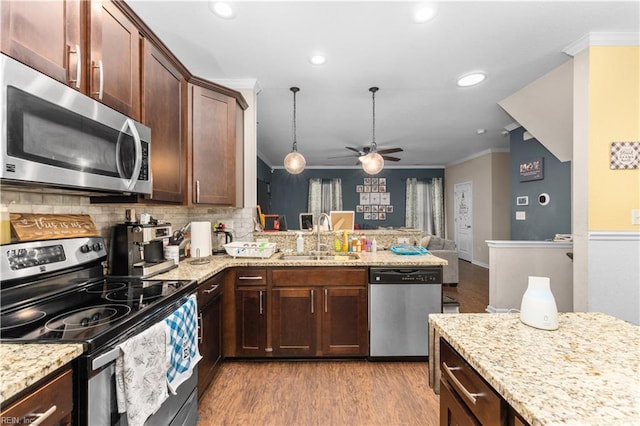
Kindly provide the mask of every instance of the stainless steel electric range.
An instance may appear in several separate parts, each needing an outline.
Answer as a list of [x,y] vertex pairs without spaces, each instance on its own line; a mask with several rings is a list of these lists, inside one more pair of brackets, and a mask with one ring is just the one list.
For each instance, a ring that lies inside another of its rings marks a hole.
[[[78,413],[76,424],[105,425],[127,425],[126,416],[118,414],[115,390],[115,362],[120,352],[118,345],[130,337],[163,320],[185,302],[187,297],[196,292],[196,281],[142,279],[138,277],[108,277],[103,274],[107,254],[103,239],[98,237],[85,237],[11,244],[1,246],[0,272],[2,278],[0,292],[0,340],[15,342],[71,342],[84,344],[84,354],[76,360],[74,394]],[[173,394],[154,416],[158,415],[159,424],[189,424],[197,418],[197,369],[190,379],[181,385],[177,396]]]

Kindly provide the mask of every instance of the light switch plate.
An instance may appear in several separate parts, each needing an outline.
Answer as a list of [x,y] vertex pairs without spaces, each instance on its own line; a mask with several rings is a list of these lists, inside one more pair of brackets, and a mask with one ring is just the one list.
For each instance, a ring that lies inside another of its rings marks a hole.
[[631,224],[634,225],[640,225],[640,209],[632,209],[631,214]]
[[524,211],[516,211],[515,219],[518,220],[526,220],[526,212]]

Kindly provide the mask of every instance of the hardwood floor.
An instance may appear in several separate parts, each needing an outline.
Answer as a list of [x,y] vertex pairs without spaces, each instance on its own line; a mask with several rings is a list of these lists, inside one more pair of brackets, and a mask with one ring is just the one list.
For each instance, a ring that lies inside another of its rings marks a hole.
[[462,313],[484,313],[486,308],[489,303],[489,270],[466,261],[459,260],[459,284],[455,287],[443,287],[443,293],[455,299],[460,303],[459,310]]
[[223,363],[209,390],[205,393],[199,409],[199,425],[409,425],[437,425],[439,421],[439,397],[428,387],[428,367],[426,362],[305,361],[280,361],[252,362],[234,361]]
[[[198,426],[247,425],[301,426],[314,425],[422,425],[427,426],[439,424],[439,397],[428,387],[428,366],[425,362],[314,361],[226,361],[222,365],[213,382],[204,395],[200,396]],[[488,302],[488,270],[465,261],[459,261],[459,283],[457,287],[445,287],[443,292],[459,301],[461,313],[484,312]]]

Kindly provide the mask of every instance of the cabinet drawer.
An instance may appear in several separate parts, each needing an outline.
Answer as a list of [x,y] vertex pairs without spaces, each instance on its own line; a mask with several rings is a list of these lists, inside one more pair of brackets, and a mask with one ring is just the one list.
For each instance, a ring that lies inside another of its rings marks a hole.
[[70,424],[73,410],[73,379],[72,370],[69,369],[39,387],[27,396],[13,404],[2,412],[2,419],[19,419],[21,423],[28,424],[40,420],[42,425]]
[[441,377],[448,385],[456,396],[462,401],[481,424],[503,424],[506,417],[506,404],[502,404],[502,398],[445,340],[441,338],[440,345]]
[[244,286],[249,285],[256,285],[265,286],[267,283],[267,273],[266,269],[262,268],[241,268],[236,270],[236,284]]
[[210,303],[214,298],[222,293],[223,284],[222,275],[219,274],[211,278],[200,284],[199,283],[198,289],[197,300],[199,309],[201,309]]
[[343,267],[338,267],[324,268],[312,267],[310,268],[285,268],[272,270],[272,282],[274,286],[298,286],[302,285],[309,286],[366,286],[367,282],[367,268]]

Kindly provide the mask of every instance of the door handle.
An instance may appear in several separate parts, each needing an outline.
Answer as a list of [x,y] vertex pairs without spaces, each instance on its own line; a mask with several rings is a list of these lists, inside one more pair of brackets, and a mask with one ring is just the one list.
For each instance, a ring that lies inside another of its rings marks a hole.
[[199,180],[196,180],[196,203],[199,203],[200,201],[200,184]]
[[262,315],[264,311],[264,304],[263,302],[264,292],[265,291],[261,290],[259,292],[259,311],[260,315]]
[[29,424],[31,425],[39,425],[41,424],[48,418],[57,410],[57,406],[53,404],[48,410],[43,413],[34,413],[32,414],[38,418]]
[[[116,146],[116,165],[119,176],[128,179],[126,183],[127,189],[132,190],[135,186],[138,180],[142,164],[142,142],[140,136],[133,120],[127,117],[121,129]],[[126,131],[128,127],[134,140],[135,144],[135,158],[134,169],[130,177],[124,175],[124,171],[122,165],[122,159],[120,156],[120,147],[122,142],[123,134],[127,134]]]
[[204,294],[209,294],[214,291],[218,288],[218,284],[214,285],[208,289],[203,291]]
[[310,291],[311,309],[311,313],[314,314],[314,291],[312,288]]
[[328,312],[328,290],[326,287],[324,290],[324,311],[325,313]]
[[98,69],[99,73],[99,88],[97,92],[93,92],[92,94],[96,96],[100,100],[104,99],[103,98],[104,86],[104,77],[103,64],[102,60],[98,60],[97,65],[92,66],[94,69]]
[[201,343],[202,343],[203,339],[203,332],[204,334],[203,327],[203,318],[202,313],[199,313],[198,318],[198,342]]
[[77,54],[76,75],[76,79],[70,79],[68,83],[73,83],[76,88],[80,90],[81,84],[81,74],[82,66],[81,55],[81,51],[80,46],[76,43],[74,51],[69,45],[69,49],[68,53],[69,59],[71,54]]

